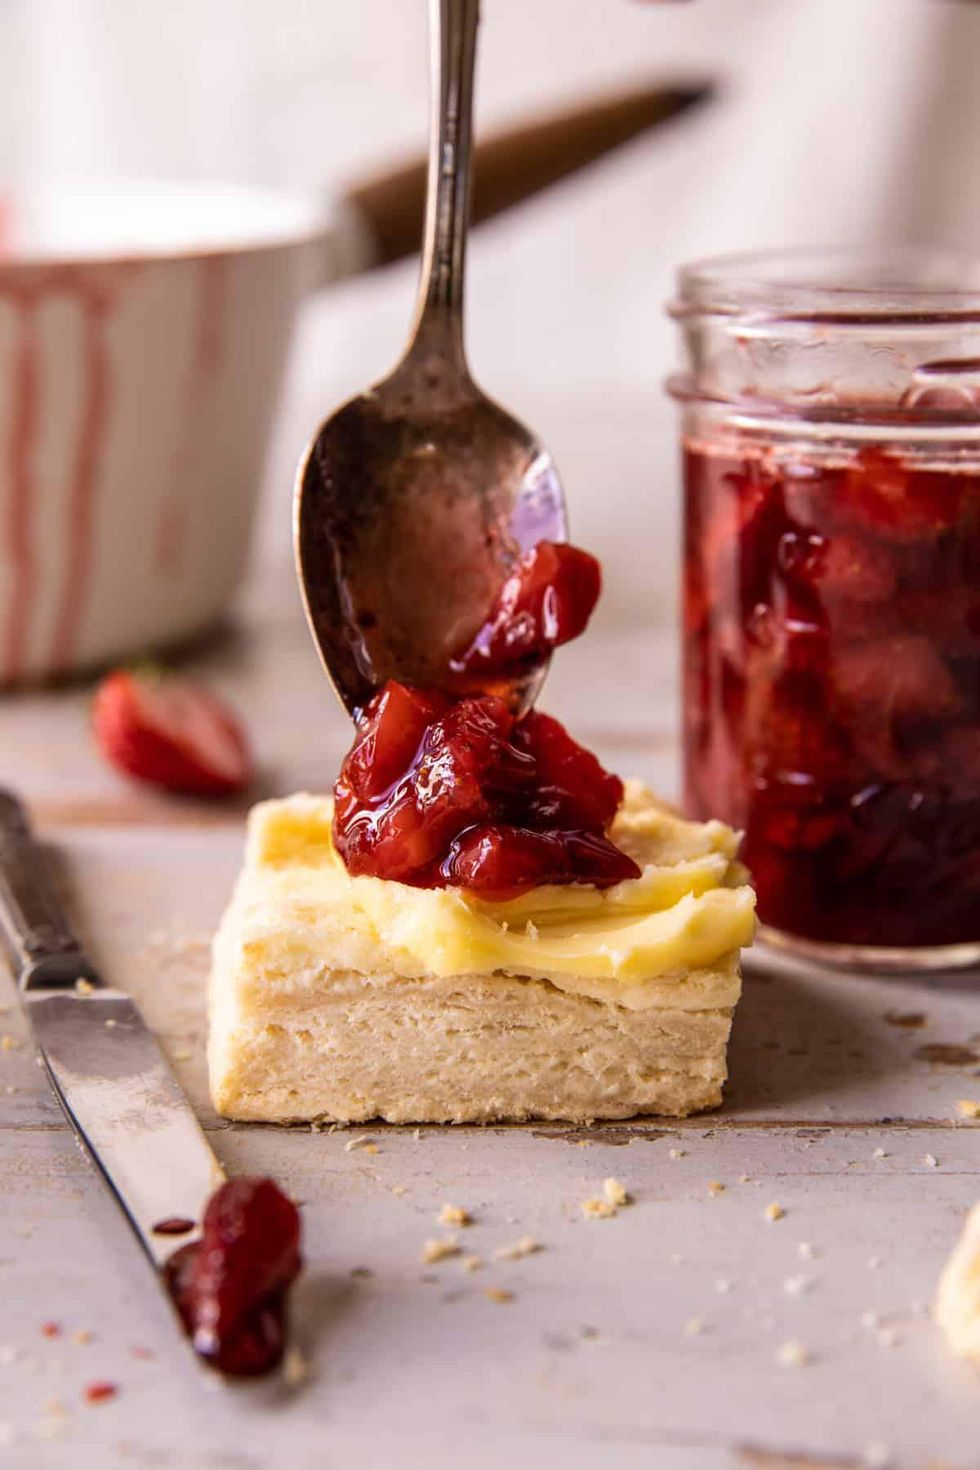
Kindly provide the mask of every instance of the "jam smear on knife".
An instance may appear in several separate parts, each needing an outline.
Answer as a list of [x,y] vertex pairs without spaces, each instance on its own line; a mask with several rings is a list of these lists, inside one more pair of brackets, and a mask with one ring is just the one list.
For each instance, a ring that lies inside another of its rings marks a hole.
[[196,1352],[211,1365],[228,1376],[249,1377],[267,1373],[280,1363],[285,1345],[285,1316],[288,1292],[300,1269],[300,1218],[296,1207],[269,1178],[244,1177],[225,1182],[209,1200],[203,1219],[201,1239],[179,1248],[165,1266],[166,1282]]

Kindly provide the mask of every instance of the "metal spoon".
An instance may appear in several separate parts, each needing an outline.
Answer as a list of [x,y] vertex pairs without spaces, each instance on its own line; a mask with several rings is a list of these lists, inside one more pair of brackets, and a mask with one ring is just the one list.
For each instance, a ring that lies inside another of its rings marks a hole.
[[[462,310],[466,237],[469,211],[472,102],[479,0],[431,0],[433,107],[423,259],[414,321],[407,353],[390,376],[337,411],[316,433],[297,472],[295,523],[297,564],[307,615],[323,664],[341,701],[354,717],[389,676],[420,687],[444,685],[449,657],[476,633],[514,562],[540,540],[564,541],[567,533],[563,493],[549,454],[530,431],[479,390],[470,375],[464,351]],[[515,686],[502,689],[521,710],[530,705],[546,673],[546,659]]]

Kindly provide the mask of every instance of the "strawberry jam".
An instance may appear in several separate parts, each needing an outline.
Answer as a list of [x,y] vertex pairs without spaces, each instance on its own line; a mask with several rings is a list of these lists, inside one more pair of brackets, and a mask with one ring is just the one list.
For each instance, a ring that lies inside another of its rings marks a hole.
[[274,1369],[282,1359],[285,1342],[285,1312],[288,1291],[300,1269],[300,1223],[297,1208],[268,1178],[237,1178],[222,1185],[211,1198],[204,1213],[201,1239],[180,1248],[168,1261],[165,1269],[168,1285],[187,1332],[198,1354],[223,1374],[239,1377],[256,1376]]
[[601,573],[598,561],[587,552],[567,544],[540,542],[520,560],[502,587],[485,622],[471,642],[449,662],[452,674],[511,679],[547,658],[554,649],[583,633],[601,592]]
[[416,689],[390,679],[361,714],[357,735],[335,786],[334,842],[349,871],[421,887],[460,887],[489,899],[507,899],[540,885],[582,883],[604,888],[640,875],[638,866],[605,835],[623,797],[623,784],[553,718],[533,711],[517,716],[514,695],[556,647],[578,636],[586,627],[601,590],[600,564],[589,554],[566,544],[540,542],[519,561],[501,589],[478,633],[449,662],[446,692]]
[[959,945],[977,940],[980,909],[980,467],[928,465],[878,447],[836,457],[746,446],[733,437],[717,445],[686,448],[685,725],[687,803],[693,815],[722,817],[746,832],[743,854],[757,886],[763,922],[790,935],[843,945],[902,947]]
[[390,879],[417,887],[462,887],[491,899],[509,898],[541,884],[589,883],[603,888],[640,875],[637,865],[604,835],[624,794],[621,780],[605,771],[595,756],[574,741],[558,721],[533,711],[519,719],[495,694],[454,700],[434,691],[418,691],[390,680],[367,708],[335,786],[334,842],[350,873]]

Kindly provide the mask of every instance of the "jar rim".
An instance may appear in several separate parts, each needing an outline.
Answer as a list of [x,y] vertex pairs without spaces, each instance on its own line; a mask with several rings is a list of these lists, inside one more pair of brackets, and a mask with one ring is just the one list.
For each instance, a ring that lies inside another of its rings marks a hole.
[[888,247],[800,248],[742,252],[703,258],[682,266],[677,273],[678,296],[668,309],[674,317],[706,314],[727,316],[776,315],[783,318],[850,323],[959,317],[980,317],[980,255],[923,244],[907,244]]

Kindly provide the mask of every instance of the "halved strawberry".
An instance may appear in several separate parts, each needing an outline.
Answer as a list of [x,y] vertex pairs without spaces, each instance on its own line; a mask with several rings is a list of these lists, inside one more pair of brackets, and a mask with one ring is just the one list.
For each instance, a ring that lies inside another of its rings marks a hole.
[[200,795],[228,795],[245,789],[253,772],[245,736],[234,713],[214,695],[191,681],[171,674],[118,670],[105,677],[96,691],[92,714],[97,743],[110,763],[127,775],[172,791]]

